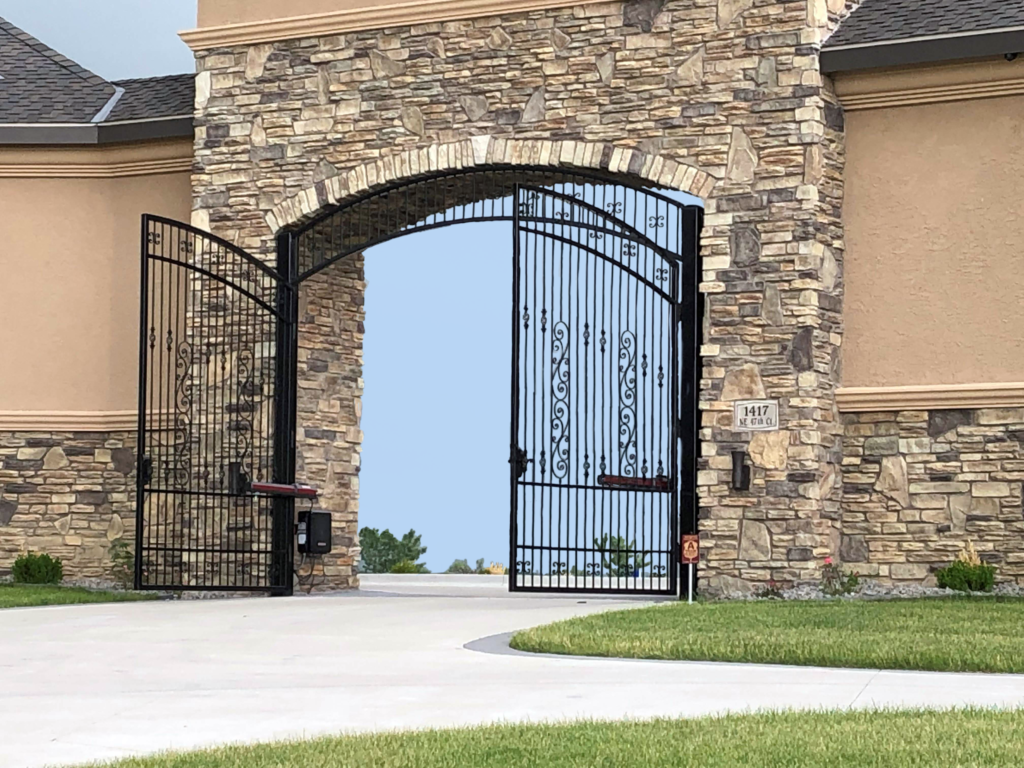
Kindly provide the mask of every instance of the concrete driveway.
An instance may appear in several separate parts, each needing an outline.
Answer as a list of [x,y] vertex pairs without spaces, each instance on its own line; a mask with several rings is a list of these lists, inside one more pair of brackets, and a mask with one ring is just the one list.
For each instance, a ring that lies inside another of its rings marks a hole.
[[648,718],[779,707],[868,707],[884,705],[1024,705],[1024,676],[962,675],[695,663],[573,659],[508,653],[495,635],[567,617],[638,605],[624,600],[509,596],[495,579],[490,586],[433,587],[399,581],[365,583],[362,594],[282,599],[185,601],[25,609],[0,611],[0,768],[73,763],[229,742],[248,742],[377,729],[406,729],[505,721]]

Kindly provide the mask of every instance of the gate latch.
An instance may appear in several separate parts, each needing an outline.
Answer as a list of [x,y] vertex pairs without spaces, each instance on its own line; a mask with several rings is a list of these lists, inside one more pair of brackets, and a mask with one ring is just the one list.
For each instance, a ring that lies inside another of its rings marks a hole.
[[527,472],[528,466],[533,460],[527,458],[527,452],[518,446],[513,449],[513,455],[508,462],[514,465],[514,469],[517,478],[522,478]]

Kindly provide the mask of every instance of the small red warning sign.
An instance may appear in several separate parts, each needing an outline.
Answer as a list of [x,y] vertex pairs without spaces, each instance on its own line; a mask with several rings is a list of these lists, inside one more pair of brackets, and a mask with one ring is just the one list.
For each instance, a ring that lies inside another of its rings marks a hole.
[[681,560],[682,564],[699,564],[699,535],[685,535],[682,537]]

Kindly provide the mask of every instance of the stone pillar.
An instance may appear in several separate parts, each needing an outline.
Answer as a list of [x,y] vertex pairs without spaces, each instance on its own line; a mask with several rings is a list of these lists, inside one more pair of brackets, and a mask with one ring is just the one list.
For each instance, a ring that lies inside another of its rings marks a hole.
[[[358,587],[356,568],[359,559],[357,514],[359,487],[358,480],[362,434],[360,427],[361,408],[365,286],[362,254],[357,254],[333,265],[303,283],[300,293],[299,324],[297,435],[297,480],[321,489],[320,507],[333,513],[333,552],[323,559],[322,570],[317,569],[316,582],[325,579],[323,586],[330,589]],[[299,572],[303,575],[310,573],[308,565]]]
[[[706,308],[702,408],[702,454],[698,482],[701,499],[702,570],[704,589],[709,593],[750,592],[771,581],[783,584],[818,580],[825,559],[838,553],[841,530],[839,467],[842,461],[841,427],[834,397],[841,375],[842,309],[842,113],[829,82],[818,72],[815,59],[798,55],[791,58],[762,58],[753,76],[762,105],[792,108],[793,121],[783,126],[774,110],[758,109],[734,121],[722,180],[708,203],[703,243]],[[755,434],[733,430],[733,407],[736,400],[769,399],[780,403],[780,431]],[[752,465],[752,483],[749,492],[734,491],[730,486],[733,450],[748,450]],[[817,30],[787,31],[793,45],[812,41]],[[739,67],[743,64],[722,62],[723,68]]]

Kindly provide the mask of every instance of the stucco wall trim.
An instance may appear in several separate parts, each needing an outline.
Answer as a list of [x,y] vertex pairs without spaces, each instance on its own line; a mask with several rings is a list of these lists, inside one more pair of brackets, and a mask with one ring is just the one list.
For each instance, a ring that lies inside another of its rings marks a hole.
[[144,161],[102,163],[92,164],[0,164],[0,178],[117,178],[189,172],[192,166],[191,157]]
[[959,385],[938,385],[895,387],[872,387],[840,388],[836,394],[837,403],[840,411],[849,413],[862,412],[883,412],[907,410],[969,409],[1001,407],[1024,407],[1024,382],[1015,383],[990,383]]
[[196,52],[219,47],[334,35],[349,32],[390,27],[494,16],[520,12],[604,2],[604,0],[574,0],[571,4],[563,0],[418,0],[414,2],[340,10],[328,13],[214,26],[179,32],[180,38]]
[[848,112],[872,109],[922,105],[1019,95],[1024,94],[1024,59],[1009,61],[999,57],[966,62],[874,70],[867,72],[837,74],[834,79],[836,91],[844,108]]
[[105,179],[190,173],[193,161],[193,146],[191,141],[178,139],[170,141],[148,142],[102,146],[0,147],[0,178],[30,178],[39,179],[58,178]]
[[911,106],[1019,95],[1024,94],[1024,77],[997,82],[978,83],[906,90],[896,90],[840,97],[844,108],[848,112],[861,110],[894,107]]
[[138,424],[138,411],[0,411],[0,431],[37,432],[87,432],[132,431],[136,429]]

